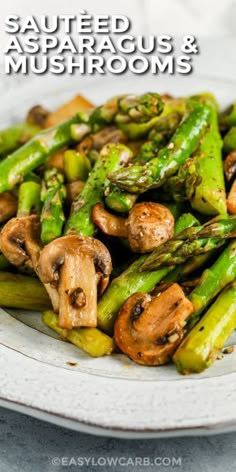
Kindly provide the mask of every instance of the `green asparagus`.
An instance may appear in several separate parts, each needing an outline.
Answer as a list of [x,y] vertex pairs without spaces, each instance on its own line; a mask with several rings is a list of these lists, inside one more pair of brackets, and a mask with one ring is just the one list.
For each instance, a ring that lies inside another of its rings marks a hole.
[[41,132],[34,137],[24,145],[10,155],[0,163],[0,193],[6,190],[12,189],[16,184],[20,183],[27,174],[46,162],[48,158],[58,150],[74,141],[80,141],[85,135],[91,131],[91,127],[86,120],[88,120],[87,114],[79,113],[76,116],[54,127]]
[[110,172],[115,169],[121,164],[131,158],[132,154],[129,148],[124,145],[112,143],[103,147],[100,155],[100,159],[96,162],[82,191],[74,201],[72,214],[69,218],[66,225],[65,233],[74,233],[86,236],[93,236],[96,228],[92,220],[92,209],[95,204],[103,201],[103,193],[107,183],[106,177],[108,172]]
[[226,238],[236,238],[236,217],[235,215],[225,219],[216,219],[203,225],[187,229],[178,235],[170,239],[152,252],[147,258],[139,270],[141,272],[146,270],[148,271],[156,270],[169,265],[177,265],[183,263],[187,258],[205,253],[213,250],[221,246],[225,243]]
[[74,150],[67,150],[64,154],[64,168],[66,180],[69,183],[77,180],[86,181],[91,170],[91,165],[90,161],[87,156]]
[[41,241],[45,244],[47,244],[57,237],[61,236],[64,222],[65,222],[65,218],[63,208],[63,203],[66,196],[66,189],[64,185],[64,175],[55,168],[52,168],[45,171],[44,178],[42,183],[41,196],[41,201],[43,202],[43,206],[41,214]]
[[196,149],[203,134],[206,130],[209,123],[211,112],[211,108],[206,104],[201,104],[193,101],[191,104],[191,109],[174,134],[168,146],[160,150],[157,157],[148,162],[144,166],[132,165],[107,175],[111,182],[117,185],[123,189],[132,193],[142,193],[151,188],[156,188],[161,186],[169,177],[177,172],[178,168],[186,162],[186,161]]
[[40,127],[26,122],[25,122],[14,125],[10,126],[10,127],[0,131],[0,157],[5,156],[9,153],[13,151],[26,142],[38,133],[40,132]]
[[38,279],[34,277],[23,276],[23,275],[4,272],[0,272],[0,305],[5,307],[22,309],[27,310],[42,311],[51,308],[51,303],[47,293],[44,287]]
[[37,183],[31,180],[24,182],[20,185],[19,189],[18,204],[17,217],[24,217],[34,213],[36,214],[40,214],[41,208],[40,196],[41,186]]
[[212,364],[217,355],[219,354],[228,338],[235,329],[236,323],[236,283],[234,283],[225,289],[219,296],[203,317],[189,333],[180,345],[174,355],[173,359],[177,368],[180,373],[185,374],[196,372],[201,372]]
[[224,137],[223,142],[223,150],[225,154],[228,154],[233,151],[236,150],[236,126],[232,126]]
[[42,314],[42,319],[45,325],[57,332],[63,339],[72,343],[93,357],[99,357],[111,354],[115,347],[115,344],[112,338],[107,335],[99,330],[95,328],[74,328],[70,330],[59,328],[58,323],[58,316],[52,311],[47,311]]

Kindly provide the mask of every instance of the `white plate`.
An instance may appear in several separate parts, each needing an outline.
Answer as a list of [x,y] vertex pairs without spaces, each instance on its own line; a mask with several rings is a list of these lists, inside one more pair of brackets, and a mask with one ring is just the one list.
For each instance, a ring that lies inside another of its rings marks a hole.
[[[72,429],[99,434],[132,438],[137,437],[154,437],[189,434],[206,434],[227,431],[236,429],[236,352],[224,356],[223,360],[215,362],[213,367],[201,374],[184,377],[178,375],[172,365],[156,368],[149,368],[136,365],[127,358],[121,355],[97,359],[90,358],[71,344],[62,342],[48,329],[42,324],[39,313],[8,311],[0,311],[0,404]],[[102,78],[84,81],[78,86],[78,78],[65,79],[57,81],[44,78],[38,80],[15,83],[1,99],[1,111],[0,126],[6,125],[13,119],[22,119],[28,107],[36,103],[42,103],[50,108],[58,105],[75,93],[81,92],[94,102],[99,103],[113,94],[129,92],[141,92],[149,90],[172,93],[178,95],[210,90],[215,93],[222,106],[226,105],[236,99],[236,86],[233,82],[197,77],[125,77],[119,78]],[[230,340],[229,344],[236,342],[236,337]],[[73,368],[68,362],[77,363]]]

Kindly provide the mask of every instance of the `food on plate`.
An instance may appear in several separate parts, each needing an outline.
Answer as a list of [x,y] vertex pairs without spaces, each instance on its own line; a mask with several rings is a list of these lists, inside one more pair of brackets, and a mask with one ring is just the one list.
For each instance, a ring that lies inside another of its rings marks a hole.
[[38,105],[29,110],[25,120],[0,131],[0,306],[41,311],[43,323],[59,335],[93,357],[122,353],[138,364],[149,366],[160,366],[173,361],[181,374],[200,372],[210,366],[222,350],[236,325],[235,285],[236,281],[236,104],[221,112],[213,95],[206,93],[185,97],[176,97],[150,92],[139,95],[129,94],[114,97],[97,107],[79,94],[53,112]]

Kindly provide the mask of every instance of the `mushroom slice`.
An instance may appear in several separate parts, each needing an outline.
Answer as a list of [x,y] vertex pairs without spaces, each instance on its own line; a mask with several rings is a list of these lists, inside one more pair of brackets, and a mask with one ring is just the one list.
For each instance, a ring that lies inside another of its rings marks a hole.
[[33,269],[37,262],[42,246],[40,239],[40,217],[37,215],[32,215],[30,216],[13,218],[6,223],[1,232],[1,248],[2,252],[9,261],[12,264],[16,266],[27,265]]
[[109,282],[109,278],[112,268],[111,258],[108,250],[100,241],[90,237],[85,237],[77,235],[68,235],[53,241],[44,248],[40,255],[38,266],[38,272],[43,283],[49,283],[58,290],[59,298],[59,326],[63,328],[70,329],[74,327],[95,327],[97,324],[97,293],[100,294],[104,291]]
[[[1,237],[0,242],[1,250],[10,263],[18,267],[25,266],[33,268],[37,275],[39,275],[37,271],[37,265],[41,249],[43,247],[40,238],[40,217],[37,215],[31,215],[25,217],[13,218],[7,223],[6,223],[1,232]],[[57,291],[49,285],[45,284],[45,287],[51,299],[54,311],[58,312],[59,304]]]
[[17,199],[14,195],[7,191],[0,194],[0,223],[2,223],[6,221],[16,215],[17,209]]
[[85,184],[84,182],[80,180],[76,180],[76,181],[69,183],[66,184],[66,198],[69,204],[71,205],[73,201],[79,194],[82,190]]
[[113,236],[127,238],[128,234],[126,226],[126,218],[114,215],[109,212],[105,210],[101,203],[98,203],[94,205],[92,213],[92,218],[95,224],[106,234]]
[[135,205],[131,211],[127,220],[128,239],[130,247],[133,252],[144,253],[150,252],[173,236],[174,232],[174,218],[170,210],[163,205],[157,203],[147,202],[143,202]]
[[157,297],[153,298],[150,295],[142,293],[135,293],[125,302],[120,311],[115,323],[114,334],[116,343],[123,353],[127,354],[131,359],[140,364],[152,366],[165,364],[169,362],[182,339],[185,333],[184,327],[187,321],[185,321],[194,310],[192,303],[186,298],[183,291],[179,285],[175,283]]
[[227,199],[227,207],[228,213],[232,214],[236,214],[236,180],[235,180],[232,185],[229,193]]
[[227,180],[230,181],[232,177],[236,174],[236,150],[235,150],[231,152],[230,152],[228,156],[226,158],[224,162],[224,172]]

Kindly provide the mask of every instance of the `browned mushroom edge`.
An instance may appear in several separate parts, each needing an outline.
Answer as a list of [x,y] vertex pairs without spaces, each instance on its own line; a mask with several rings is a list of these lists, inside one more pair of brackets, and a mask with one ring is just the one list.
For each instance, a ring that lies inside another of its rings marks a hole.
[[147,253],[152,251],[173,236],[174,232],[174,218],[170,210],[163,205],[157,203],[147,202],[142,202],[134,205],[127,219],[112,214],[104,209],[101,204],[96,204],[93,209],[92,217],[95,224],[106,234],[119,237],[127,237],[131,250],[136,253]]
[[28,112],[26,119],[27,122],[34,125],[37,125],[43,128],[50,113],[49,111],[42,106],[40,105],[36,105],[32,107]]
[[236,172],[236,150],[230,152],[226,158],[224,162],[224,171],[227,181],[229,181],[235,176]]
[[55,240],[48,244],[41,252],[38,264],[37,270],[43,283],[48,283],[57,289],[59,297],[59,326],[63,328],[70,329],[74,327],[96,327],[97,323],[97,294],[102,294],[109,282],[109,278],[112,268],[111,258],[108,249],[98,240],[92,237],[86,237],[74,235],[68,235]]
[[183,338],[185,331],[186,320],[194,311],[192,303],[186,298],[182,289],[178,284],[175,283],[158,296],[153,298],[149,294],[139,293],[135,293],[125,302],[120,311],[116,320],[114,328],[114,336],[117,344],[121,351],[127,355],[138,364],[152,366],[165,364],[169,362],[178,346]]
[[236,180],[235,180],[232,185],[227,198],[227,207],[228,213],[232,214],[236,214]]
[[[40,237],[40,217],[37,215],[29,215],[31,216],[13,218],[5,224],[0,235],[0,244],[1,250],[4,255],[9,261],[9,262],[17,267],[31,267],[38,276],[37,267],[39,256],[43,246]],[[58,311],[58,295],[56,290],[49,285],[44,285],[51,299],[53,307],[56,312]]]
[[112,214],[105,209],[101,203],[98,203],[94,205],[92,212],[92,218],[94,223],[106,234],[113,236],[127,238],[128,236],[128,232],[126,226],[126,218]]
[[17,211],[17,200],[16,196],[7,191],[0,194],[0,223],[2,223],[15,216]]

